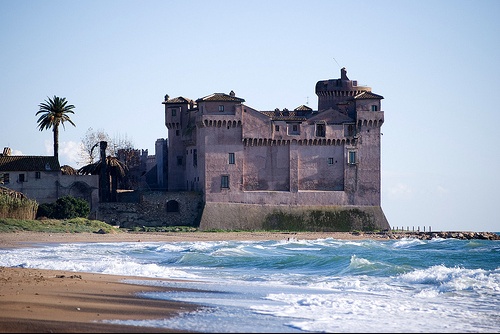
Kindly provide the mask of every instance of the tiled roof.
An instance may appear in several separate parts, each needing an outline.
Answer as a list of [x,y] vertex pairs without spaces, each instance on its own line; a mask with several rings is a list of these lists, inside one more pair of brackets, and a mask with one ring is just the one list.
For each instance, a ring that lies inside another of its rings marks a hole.
[[192,100],[188,98],[185,98],[181,96],[177,97],[174,98],[166,100],[168,101],[161,102],[164,104],[174,104],[191,103],[192,101]]
[[6,172],[11,171],[60,171],[60,165],[57,158],[53,156],[0,156],[0,171]]
[[312,108],[309,107],[304,105],[302,105],[294,109],[296,111],[312,111]]
[[309,119],[311,121],[324,121],[328,123],[329,124],[338,124],[349,123],[354,122],[354,120],[345,114],[342,113],[337,110],[336,110],[332,108],[328,109],[318,113],[314,116]]
[[273,111],[261,111],[259,112],[269,117],[273,120],[292,121],[302,121],[307,120],[307,115],[300,111],[297,112],[296,110],[292,111],[284,110],[277,110]]
[[245,102],[245,100],[241,98],[239,98],[235,96],[222,93],[213,93],[213,94],[197,99],[196,102],[202,101],[203,102],[207,101],[214,102]]
[[369,91],[365,91],[355,96],[354,99],[384,99],[383,96],[375,94]]

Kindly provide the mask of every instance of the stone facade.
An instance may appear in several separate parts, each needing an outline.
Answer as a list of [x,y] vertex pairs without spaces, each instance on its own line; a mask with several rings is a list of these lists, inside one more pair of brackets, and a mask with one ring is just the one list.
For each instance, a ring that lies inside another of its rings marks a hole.
[[241,229],[262,227],[262,217],[256,218],[241,225],[237,217],[225,219],[209,208],[225,208],[231,211],[235,204],[248,209],[248,205],[272,215],[277,212],[293,214],[298,207],[301,214],[318,210],[329,216],[326,211],[335,210],[340,213],[347,208],[370,213],[376,229],[388,229],[389,225],[380,207],[381,194],[380,149],[381,127],[384,121],[384,113],[381,108],[382,96],[372,93],[370,87],[358,86],[356,81],[350,80],[344,67],[340,78],[317,81],[318,111],[304,105],[291,110],[258,111],[244,104],[245,100],[236,96],[232,90],[229,94],[217,93],[194,100],[183,97],[170,98],[167,94],[163,102],[165,109],[165,123],[168,130],[168,191],[195,191],[201,193],[204,209],[201,220],[200,229],[222,228],[231,229],[237,226]]
[[117,202],[99,203],[98,209],[91,218],[103,221],[109,224],[119,226],[123,228],[129,228],[146,226],[148,227],[171,226],[198,226],[203,203],[199,194],[194,192],[181,192],[147,191],[144,192],[135,191],[128,193],[129,192],[119,193]]
[[39,204],[46,203],[53,203],[59,198],[68,195],[75,197],[84,199],[89,203],[91,210],[96,210],[99,200],[99,183],[97,175],[63,175],[57,158],[52,156],[14,156],[10,155],[10,149],[5,148],[4,153],[0,154],[0,185],[22,193],[31,199],[36,200]]

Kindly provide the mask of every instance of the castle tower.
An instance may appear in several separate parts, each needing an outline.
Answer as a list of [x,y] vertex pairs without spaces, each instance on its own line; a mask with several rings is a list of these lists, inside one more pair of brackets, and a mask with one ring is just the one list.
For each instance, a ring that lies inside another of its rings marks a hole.
[[317,82],[315,90],[318,97],[318,112],[331,108],[342,112],[353,118],[355,110],[353,100],[355,96],[363,92],[371,91],[371,87],[363,86],[358,86],[356,80],[348,80],[346,68],[341,68],[341,77],[337,79],[322,80]]
[[183,129],[187,126],[189,119],[189,111],[193,105],[193,101],[182,97],[179,97],[170,99],[168,95],[165,95],[165,100],[161,103],[165,105],[165,124],[168,130],[168,191],[176,191],[187,190],[186,185],[184,181],[186,177],[185,173],[186,163],[186,158],[185,153],[186,149],[186,145],[183,139]]

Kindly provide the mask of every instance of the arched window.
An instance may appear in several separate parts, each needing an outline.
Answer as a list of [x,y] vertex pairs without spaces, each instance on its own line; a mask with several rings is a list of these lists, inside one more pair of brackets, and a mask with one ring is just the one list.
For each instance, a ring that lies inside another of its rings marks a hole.
[[179,203],[177,201],[173,200],[169,200],[167,203],[166,208],[167,212],[179,212]]

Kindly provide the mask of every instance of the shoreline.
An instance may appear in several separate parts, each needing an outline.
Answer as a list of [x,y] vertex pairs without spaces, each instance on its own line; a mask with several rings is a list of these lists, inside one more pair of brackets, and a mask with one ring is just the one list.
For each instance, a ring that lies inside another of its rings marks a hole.
[[262,231],[214,232],[142,232],[94,233],[87,232],[81,233],[58,233],[23,231],[16,232],[0,232],[0,248],[32,246],[38,243],[69,243],[92,242],[171,242],[194,241],[254,241],[300,239],[305,240],[310,240],[330,238],[342,240],[386,240],[406,238],[417,238],[425,241],[434,238],[479,239],[486,240],[500,240],[500,234],[496,232],[447,231],[430,232],[414,231],[362,232],[266,232]]
[[[174,317],[180,313],[194,311],[199,307],[197,305],[173,301],[147,299],[139,297],[137,293],[149,291],[168,291],[172,289],[120,282],[135,277],[91,273],[38,269],[0,267],[0,333],[7,333],[104,333],[143,333],[188,332],[164,328],[145,327],[111,324],[105,323],[100,321],[117,319],[126,320],[133,319],[142,320]],[[155,280],[155,279],[140,277],[139,280]]]
[[[172,291],[172,288],[166,288],[131,284],[122,282],[135,277],[79,272],[9,267],[0,267],[0,333],[42,333],[46,332],[65,333],[138,333],[183,332],[173,329],[106,324],[98,321],[108,319],[144,320],[174,317],[183,312],[195,311],[199,306],[194,304],[173,301],[146,299],[138,296],[139,292],[152,291]],[[370,240],[385,241],[409,237],[427,239],[431,232],[356,233],[352,232],[125,232],[104,234],[96,233],[63,233],[29,232],[18,232],[0,233],[0,249],[23,247],[33,247],[55,243],[97,243],[120,242],[147,242],[220,241],[311,240],[329,238],[344,240]],[[475,238],[489,238],[493,235],[500,238],[498,234],[487,232],[440,232],[446,237],[454,237],[467,236]],[[169,280],[139,277],[140,280]]]
[[[135,277],[91,273],[25,268],[0,267],[0,333],[105,333],[149,333],[188,332],[164,328],[131,326],[101,323],[100,320],[111,319],[139,320],[169,318],[182,313],[196,310],[199,305],[172,301],[146,299],[138,296],[139,292],[152,291],[171,291],[171,288],[163,288],[125,283],[120,282]],[[0,233],[0,248],[34,247],[39,244],[62,243],[141,242],[223,241],[270,240],[336,238],[346,240],[367,240],[367,236],[344,233],[302,232],[152,232],[125,232],[104,234],[94,233],[55,233],[22,231],[18,232]],[[137,279],[167,280],[141,277]]]
[[343,240],[361,240],[372,239],[381,240],[388,239],[387,235],[367,234],[360,234],[348,232],[198,232],[125,232],[101,234],[99,233],[55,233],[41,232],[21,231],[17,232],[0,233],[0,248],[31,246],[38,243],[69,243],[92,242],[171,242],[194,241],[252,241],[275,240],[286,240],[291,238],[309,240],[327,238],[331,238]]

